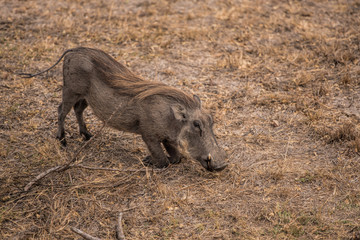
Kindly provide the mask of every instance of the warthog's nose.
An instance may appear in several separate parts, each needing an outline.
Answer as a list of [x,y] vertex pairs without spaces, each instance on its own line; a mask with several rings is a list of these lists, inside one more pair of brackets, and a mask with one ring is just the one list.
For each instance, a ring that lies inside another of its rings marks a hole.
[[226,168],[228,164],[226,163],[221,164],[223,165],[217,166],[213,169],[216,171],[221,171]]

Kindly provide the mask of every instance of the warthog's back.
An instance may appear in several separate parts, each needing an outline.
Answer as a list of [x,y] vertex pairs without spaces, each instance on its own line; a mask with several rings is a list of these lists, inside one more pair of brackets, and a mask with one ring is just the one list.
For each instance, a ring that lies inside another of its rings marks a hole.
[[109,55],[100,50],[87,48],[77,48],[66,56],[64,62],[64,76],[68,77],[76,90],[79,91],[79,94],[84,94],[84,87],[90,91],[94,90],[94,94],[117,95],[117,97],[122,96],[126,96],[132,98],[133,101],[140,101],[148,97],[156,95],[162,95],[183,103],[191,107],[196,107],[197,105],[192,96],[180,90],[159,82],[148,81],[136,75]]
[[137,76],[109,55],[100,50],[87,48],[77,48],[65,55],[64,64],[64,85],[70,90],[79,95],[83,96],[92,108],[96,116],[105,121],[109,118],[114,111],[118,109],[119,113],[108,124],[121,130],[128,130],[129,126],[132,130],[134,127],[130,122],[139,118],[137,115],[141,109],[139,109],[141,104],[145,99],[156,96],[162,96],[175,102],[181,103],[188,107],[193,108],[199,107],[193,96],[182,91],[162,83],[149,81]]

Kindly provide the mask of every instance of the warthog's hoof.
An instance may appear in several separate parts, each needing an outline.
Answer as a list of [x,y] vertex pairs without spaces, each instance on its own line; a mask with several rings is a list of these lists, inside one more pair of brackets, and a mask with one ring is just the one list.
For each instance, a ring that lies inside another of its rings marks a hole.
[[148,166],[152,166],[151,159],[152,159],[151,156],[148,156],[143,159],[143,164],[148,167]]
[[57,137],[55,138],[58,139],[61,145],[61,147],[66,148],[67,144],[67,142],[65,138],[64,137],[60,139],[61,138]]
[[91,133],[87,132],[83,132],[81,133],[84,137],[85,141],[86,141],[90,140],[93,136]]
[[184,157],[180,156],[181,157],[173,157],[171,159],[171,157],[167,159],[169,160],[171,164],[177,164],[181,163],[181,162]]
[[151,166],[153,166],[159,168],[165,168],[169,165],[169,161],[163,164],[161,163],[155,162],[154,164],[152,157],[150,156],[148,156],[143,159],[143,164],[148,167]]

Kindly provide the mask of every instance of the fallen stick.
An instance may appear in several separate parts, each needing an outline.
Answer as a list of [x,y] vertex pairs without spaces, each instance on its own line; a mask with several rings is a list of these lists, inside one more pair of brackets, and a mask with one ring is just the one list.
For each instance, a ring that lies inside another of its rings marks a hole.
[[[122,212],[119,213],[119,214],[117,223],[115,227],[116,233],[116,239],[119,240],[126,240],[123,230],[121,220],[122,222]],[[71,230],[75,233],[83,237],[84,239],[89,240],[101,240],[101,239],[91,236],[91,235],[84,232],[79,229],[74,227],[70,227]]]
[[122,222],[122,212],[120,212],[118,217],[118,221],[116,227],[116,239],[119,240],[126,240],[125,238],[125,234],[124,236],[121,220]]
[[79,148],[70,161],[69,160],[66,164],[54,167],[47,170],[43,172],[38,175],[24,187],[24,191],[26,192],[30,190],[34,184],[35,184],[43,178],[53,172],[60,172],[66,170],[71,167],[72,163],[74,163],[77,159],[77,158],[80,153],[91,141],[91,140],[99,134],[105,126],[104,124],[103,127],[89,140]]
[[85,239],[88,240],[101,240],[101,239],[94,237],[82,231],[81,230],[74,227],[70,227],[71,230],[75,233],[79,235]]
[[61,166],[57,166],[49,169],[43,172],[38,175],[24,187],[24,191],[26,192],[30,190],[34,184],[35,184],[40,180],[51,173],[57,171],[55,172],[60,172],[66,170],[76,161],[78,156],[82,150],[92,142],[92,140],[100,134],[107,124],[112,118],[114,115],[119,109],[121,105],[119,105],[110,116],[103,124],[103,125],[97,133],[84,144],[79,148],[78,149],[70,160],[65,164]]
[[[94,167],[86,166],[79,164],[73,164],[68,167],[75,168],[81,168],[89,170],[95,170],[108,171],[125,172],[146,172],[147,170],[145,166],[145,169],[124,169],[108,168]],[[168,168],[163,168],[165,169],[151,169],[152,172],[162,172],[166,170]]]
[[145,171],[147,170],[141,169],[121,169],[109,168],[93,167],[86,166],[79,164],[73,164],[75,165],[70,165],[71,168],[81,168],[89,170],[96,170],[107,171],[124,172],[140,172]]
[[[49,169],[43,172],[38,175],[25,186],[24,189],[25,192],[29,191],[30,188],[40,180],[49,174],[56,171],[56,172],[60,172],[71,168],[81,168],[89,170],[113,171],[120,172],[135,172],[133,173],[140,172],[145,172],[149,170],[145,169],[120,169],[108,168],[92,167],[86,166],[79,164],[71,164],[69,165],[65,164],[67,165],[57,166]],[[164,169],[151,169],[152,172],[162,172],[166,170],[166,168]]]
[[44,177],[52,172],[56,171],[63,166],[57,166],[52,168],[51,168],[41,173],[37,176],[24,187],[24,191],[26,192],[37,182],[41,179],[44,178]]

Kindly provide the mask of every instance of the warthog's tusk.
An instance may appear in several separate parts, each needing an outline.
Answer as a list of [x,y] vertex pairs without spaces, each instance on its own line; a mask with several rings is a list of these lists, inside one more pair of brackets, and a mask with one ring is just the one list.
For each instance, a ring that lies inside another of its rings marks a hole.
[[207,157],[207,161],[211,161],[212,158],[210,152]]

